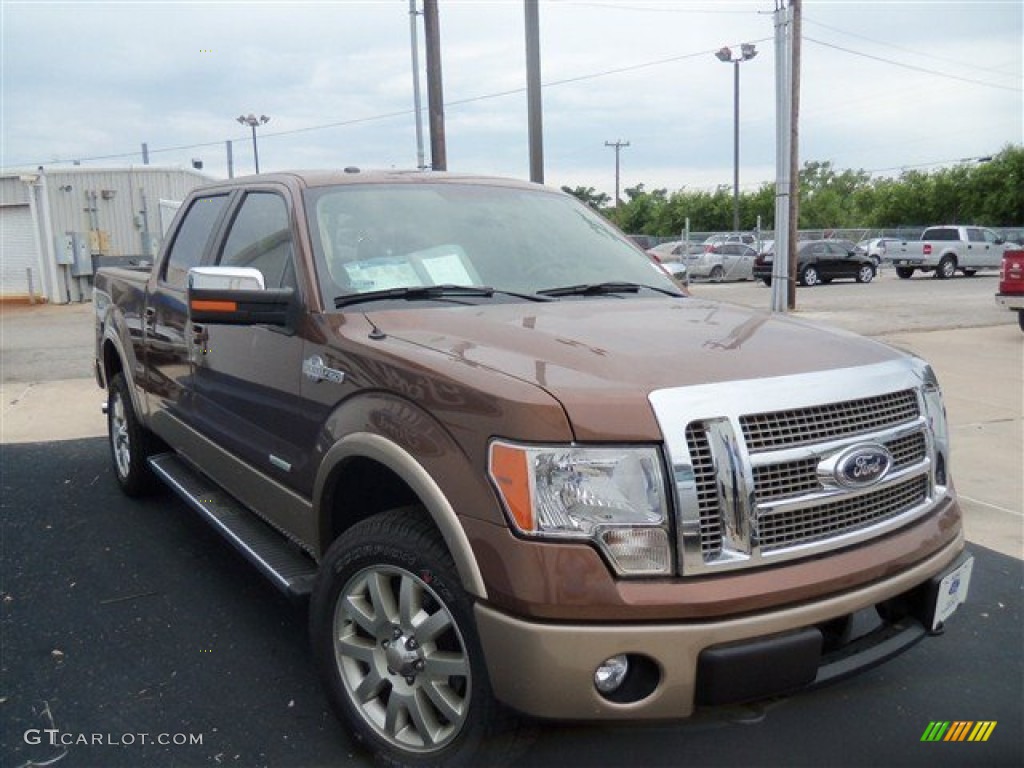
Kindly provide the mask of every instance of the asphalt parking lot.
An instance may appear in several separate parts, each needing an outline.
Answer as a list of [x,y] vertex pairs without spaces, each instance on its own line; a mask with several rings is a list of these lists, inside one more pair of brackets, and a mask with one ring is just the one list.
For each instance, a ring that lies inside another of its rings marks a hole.
[[[0,467],[3,513],[0,672],[0,761],[3,765],[148,766],[370,766],[327,710],[306,645],[306,608],[284,599],[170,493],[137,502],[122,497],[111,477],[97,390],[89,378],[92,311],[85,306],[4,310]],[[752,707],[705,712],[689,722],[643,727],[545,726],[516,766],[757,766],[1024,765],[1024,652],[1021,463],[1024,338],[1011,314],[995,309],[993,279],[900,281],[885,275],[872,285],[835,284],[797,293],[801,316],[857,330],[920,353],[934,363],[946,391],[956,453],[954,466],[976,562],[970,600],[951,621],[944,636],[930,639],[886,665],[837,685]],[[996,721],[986,743],[923,743],[920,738],[931,721]],[[694,296],[765,307],[768,289],[751,284],[694,285]]]

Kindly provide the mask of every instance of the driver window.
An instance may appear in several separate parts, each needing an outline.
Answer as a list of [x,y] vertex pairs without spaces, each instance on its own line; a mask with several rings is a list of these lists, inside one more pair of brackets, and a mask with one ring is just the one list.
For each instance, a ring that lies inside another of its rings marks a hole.
[[240,266],[258,268],[263,274],[267,288],[284,288],[296,286],[293,258],[292,236],[286,202],[280,195],[268,192],[253,192],[247,194],[233,222],[219,262],[219,266]]

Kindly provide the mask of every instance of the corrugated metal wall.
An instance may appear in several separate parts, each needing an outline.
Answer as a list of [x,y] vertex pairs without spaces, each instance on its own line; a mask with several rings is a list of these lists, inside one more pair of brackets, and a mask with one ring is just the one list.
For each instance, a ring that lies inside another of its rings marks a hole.
[[159,199],[181,200],[195,187],[211,181],[210,177],[187,169],[167,169],[141,166],[124,169],[58,169],[45,171],[53,234],[57,237],[73,232],[87,233],[93,229],[107,234],[98,238],[104,255],[116,257],[138,256],[148,258],[154,254],[162,238],[159,205]]

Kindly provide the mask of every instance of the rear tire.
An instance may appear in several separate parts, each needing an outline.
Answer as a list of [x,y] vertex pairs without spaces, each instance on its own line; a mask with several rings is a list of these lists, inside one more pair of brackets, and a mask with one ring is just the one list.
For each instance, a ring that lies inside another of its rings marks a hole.
[[715,282],[722,282],[724,278],[724,269],[719,265],[715,265],[712,269],[709,275],[710,281]]
[[1019,326],[1022,332],[1024,332],[1024,311],[1018,311],[1017,313]]
[[769,288],[772,284],[772,278],[768,277],[764,277],[766,278],[761,278],[761,280],[765,286],[769,286]]
[[956,260],[954,257],[947,255],[941,259],[935,271],[935,277],[939,279],[948,279],[954,277],[956,270]]
[[156,478],[149,466],[148,459],[155,451],[155,440],[152,434],[141,425],[134,411],[129,388],[123,373],[118,373],[109,381],[107,418],[108,424],[108,437],[114,474],[124,493],[132,498],[150,493],[157,485]]
[[913,275],[916,270],[912,267],[896,267],[896,273],[899,279],[910,279]]
[[495,700],[474,620],[472,600],[460,583],[453,560],[424,509],[413,507],[384,512],[358,523],[334,542],[323,559],[310,604],[310,629],[314,656],[335,714],[348,725],[355,739],[373,753],[380,764],[397,767],[500,765],[514,758],[517,750],[524,745],[518,719]]

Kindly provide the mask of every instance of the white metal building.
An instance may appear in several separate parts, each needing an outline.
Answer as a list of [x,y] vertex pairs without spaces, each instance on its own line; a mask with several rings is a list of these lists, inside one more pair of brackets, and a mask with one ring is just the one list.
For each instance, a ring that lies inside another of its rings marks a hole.
[[211,181],[211,177],[189,169],[137,166],[117,169],[69,168],[0,172],[0,300],[46,300],[56,303],[89,300],[91,293],[91,277],[96,257],[153,259],[175,208],[192,188]]

